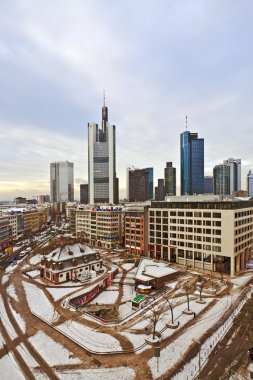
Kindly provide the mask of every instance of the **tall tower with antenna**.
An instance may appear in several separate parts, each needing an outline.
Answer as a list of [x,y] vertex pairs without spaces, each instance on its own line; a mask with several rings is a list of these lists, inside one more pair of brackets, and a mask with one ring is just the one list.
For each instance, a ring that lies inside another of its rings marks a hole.
[[105,102],[105,90],[103,94],[102,119],[102,125],[100,129],[97,123],[88,123],[88,171],[89,193],[89,204],[106,203],[114,204],[118,203],[118,178],[116,178],[116,150],[115,139],[116,129],[115,125],[110,125],[108,122],[108,109]]
[[202,194],[204,193],[204,138],[198,138],[198,133],[191,133],[188,129],[188,119],[186,115],[186,129],[180,136],[180,158],[181,180],[181,195],[185,195]]

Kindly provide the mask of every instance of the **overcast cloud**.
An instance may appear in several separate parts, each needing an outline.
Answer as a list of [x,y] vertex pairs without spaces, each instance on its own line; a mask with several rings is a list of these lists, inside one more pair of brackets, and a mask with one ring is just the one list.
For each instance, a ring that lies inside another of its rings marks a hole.
[[252,22],[253,4],[252,0],[200,0],[152,0],[102,0],[69,1],[59,0],[1,0],[0,5],[0,120],[1,146],[0,199],[7,200],[19,196],[30,197],[50,193],[49,176],[49,164],[54,161],[67,160],[74,162],[76,199],[79,198],[79,183],[88,179],[87,156],[87,122],[101,122],[102,91],[106,89],[106,103],[109,108],[109,122],[116,125],[117,157],[117,173],[120,179],[121,197],[125,195],[125,175],[127,166],[145,167],[154,166],[155,186],[158,178],[162,177],[166,161],[172,161],[177,168],[177,179],[179,191],[179,135],[185,128],[185,115],[188,114],[188,129],[205,139],[205,175],[211,175],[213,166],[230,157],[242,159],[242,186],[246,189],[246,175],[248,170],[253,168],[252,145],[252,105],[253,71],[252,52],[253,26]]

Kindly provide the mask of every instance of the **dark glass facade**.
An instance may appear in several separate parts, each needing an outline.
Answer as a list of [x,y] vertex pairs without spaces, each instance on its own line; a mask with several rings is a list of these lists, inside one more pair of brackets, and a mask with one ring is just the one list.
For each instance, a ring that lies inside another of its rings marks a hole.
[[153,180],[153,168],[148,168],[146,169],[147,173],[147,199],[149,200],[153,199],[153,185],[154,187]]
[[80,184],[80,203],[84,204],[88,204],[88,184]]
[[231,191],[230,190],[230,167],[226,165],[222,164],[220,165],[216,165],[213,170],[214,186],[214,194],[219,195],[229,195]]
[[129,201],[132,202],[137,202],[149,200],[153,199],[153,168],[146,168],[144,169],[137,169],[129,170],[128,178],[129,196]]
[[165,189],[165,195],[171,196],[175,196],[176,194],[176,167],[175,169],[172,165],[172,162],[168,162],[166,163],[166,167],[164,170]]
[[204,194],[204,139],[198,137],[198,133],[190,133],[188,130],[180,134],[180,148],[181,170],[181,195]]

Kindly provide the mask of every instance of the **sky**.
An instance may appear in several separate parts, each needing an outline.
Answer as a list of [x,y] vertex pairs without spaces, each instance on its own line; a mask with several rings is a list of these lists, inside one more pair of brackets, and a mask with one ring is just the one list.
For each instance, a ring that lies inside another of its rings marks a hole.
[[185,116],[188,115],[188,130],[198,133],[205,141],[205,175],[212,175],[213,167],[229,157],[242,158],[242,188],[246,190],[246,176],[249,169],[253,169],[252,141],[253,37],[253,2],[249,0],[120,0],[0,0],[0,163],[0,200],[12,200],[19,195],[29,198],[50,193],[50,161],[74,161],[75,198],[79,200],[79,183],[87,183],[88,169],[87,122],[101,123],[101,113],[104,89],[106,94],[106,104],[109,110],[109,122],[116,125],[116,141],[117,173],[120,183],[120,198],[125,197],[126,181],[126,167],[154,167],[154,185],[157,186],[157,178],[163,178],[166,161],[172,161],[177,170],[177,192],[180,186],[180,133],[185,130]]

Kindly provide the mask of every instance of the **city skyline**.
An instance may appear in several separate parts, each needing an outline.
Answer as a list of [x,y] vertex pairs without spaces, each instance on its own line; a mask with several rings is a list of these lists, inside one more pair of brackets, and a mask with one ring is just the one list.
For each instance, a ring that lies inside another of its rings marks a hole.
[[50,186],[49,163],[57,161],[72,161],[75,166],[75,198],[79,199],[79,184],[88,181],[88,152],[87,122],[100,119],[103,89],[106,89],[106,102],[110,110],[110,118],[117,127],[117,174],[119,178],[120,198],[125,197],[126,167],[154,167],[154,187],[158,178],[163,178],[164,162],[172,161],[177,170],[177,195],[180,190],[180,135],[185,129],[185,115],[188,115],[188,129],[205,139],[205,175],[212,175],[212,168],[228,157],[238,157],[242,159],[242,188],[246,190],[246,177],[253,164],[249,134],[251,130],[252,118],[251,112],[252,56],[250,49],[253,31],[251,20],[253,5],[249,0],[239,4],[235,1],[213,2],[182,1],[171,3],[148,1],[109,2],[93,1],[70,3],[63,1],[37,3],[17,1],[3,1],[0,6],[1,36],[0,41],[1,95],[0,129],[2,138],[1,161],[0,200],[11,200],[19,196],[30,197],[49,193]]

